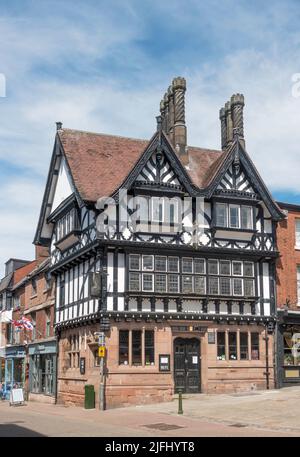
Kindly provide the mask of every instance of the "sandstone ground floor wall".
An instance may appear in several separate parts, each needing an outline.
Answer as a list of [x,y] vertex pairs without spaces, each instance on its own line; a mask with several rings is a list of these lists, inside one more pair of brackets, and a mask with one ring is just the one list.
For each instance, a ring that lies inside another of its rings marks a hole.
[[[108,408],[137,404],[166,401],[171,399],[176,389],[176,384],[184,382],[185,376],[191,380],[191,392],[218,393],[247,391],[267,388],[267,381],[270,388],[274,388],[274,373],[273,334],[268,335],[264,325],[248,324],[240,325],[218,324],[214,322],[174,321],[157,322],[153,320],[149,322],[132,320],[128,321],[123,320],[118,322],[112,321],[110,331],[106,333],[105,386],[106,407]],[[84,385],[94,384],[97,407],[100,375],[99,360],[97,356],[97,342],[94,335],[99,329],[99,324],[62,330],[59,341],[58,378],[58,403],[72,404],[84,406]],[[180,353],[181,348],[189,348],[188,341],[193,342],[199,353],[194,352],[192,357]],[[152,331],[153,333],[154,349],[147,346]],[[186,356],[191,368],[185,371]],[[268,363],[266,348],[266,335],[268,339]],[[169,366],[162,364],[162,360],[169,360]],[[178,361],[182,362],[183,369],[178,365]],[[120,340],[125,337],[125,346]],[[128,340],[128,354],[125,352]],[[225,343],[223,348],[220,341]],[[269,375],[267,380],[267,370]]]

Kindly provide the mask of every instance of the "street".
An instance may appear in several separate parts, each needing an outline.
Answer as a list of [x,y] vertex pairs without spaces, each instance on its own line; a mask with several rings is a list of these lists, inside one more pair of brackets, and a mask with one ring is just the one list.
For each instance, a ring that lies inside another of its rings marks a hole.
[[228,395],[185,395],[183,399],[183,415],[177,415],[178,402],[176,397],[172,402],[149,405],[135,406],[105,411],[93,410],[85,410],[81,408],[45,404],[34,402],[27,403],[23,406],[9,406],[8,402],[0,402],[0,437],[37,437],[41,436],[56,437],[119,437],[183,437],[187,436],[204,437],[224,437],[228,436],[237,437],[256,437],[266,436],[271,437],[300,436],[300,387],[293,387],[279,390],[243,393]]

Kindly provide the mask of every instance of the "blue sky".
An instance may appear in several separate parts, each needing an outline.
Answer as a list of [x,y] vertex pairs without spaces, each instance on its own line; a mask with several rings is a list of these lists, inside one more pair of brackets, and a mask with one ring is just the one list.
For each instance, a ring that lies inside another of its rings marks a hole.
[[181,75],[187,79],[186,106],[189,144],[213,148],[220,148],[219,109],[234,92],[242,92],[245,96],[245,132],[247,149],[276,200],[300,203],[299,173],[300,169],[300,99],[292,96],[292,75],[300,72],[300,2],[296,0],[262,2],[235,0],[212,1],[189,0],[100,0],[72,1],[0,0],[0,73],[6,77],[6,97],[0,98],[0,175],[1,189],[0,210],[1,264],[10,257],[33,258],[32,241],[37,221],[55,134],[55,121],[62,120],[65,127],[137,137],[150,138],[155,128],[155,121],[161,97],[174,76]]

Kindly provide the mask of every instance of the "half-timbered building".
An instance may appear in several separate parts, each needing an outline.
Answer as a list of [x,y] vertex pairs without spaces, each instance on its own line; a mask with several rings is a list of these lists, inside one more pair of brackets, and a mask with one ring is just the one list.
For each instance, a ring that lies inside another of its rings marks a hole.
[[273,199],[246,150],[243,123],[244,96],[235,93],[220,112],[222,148],[218,151],[188,146],[185,119],[185,98],[186,84],[184,78],[175,78],[161,102],[156,131],[149,141],[66,129],[58,122],[52,158],[35,239],[35,244],[49,246],[51,254],[51,273],[57,278],[55,324],[59,340],[58,401],[82,404],[85,384],[94,384],[97,397],[99,381],[99,360],[95,333],[105,328],[106,359],[105,364],[105,398],[108,407],[133,403],[170,399],[173,393],[181,389],[186,392],[229,392],[270,387],[274,385],[273,338],[276,311],[275,278],[275,263],[277,255],[275,228],[283,213]]

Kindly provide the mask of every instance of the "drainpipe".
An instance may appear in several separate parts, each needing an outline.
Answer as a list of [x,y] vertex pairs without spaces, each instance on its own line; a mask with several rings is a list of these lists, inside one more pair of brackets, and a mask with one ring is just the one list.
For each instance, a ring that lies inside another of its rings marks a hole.
[[56,360],[55,367],[56,365],[55,380],[55,404],[57,404],[58,394],[58,369],[59,351],[59,340],[60,338],[58,333],[56,340]]
[[264,336],[265,343],[266,361],[266,370],[264,374],[265,374],[266,378],[266,389],[269,390],[269,352],[268,341],[269,339],[267,331],[267,325],[265,328],[265,338]]

